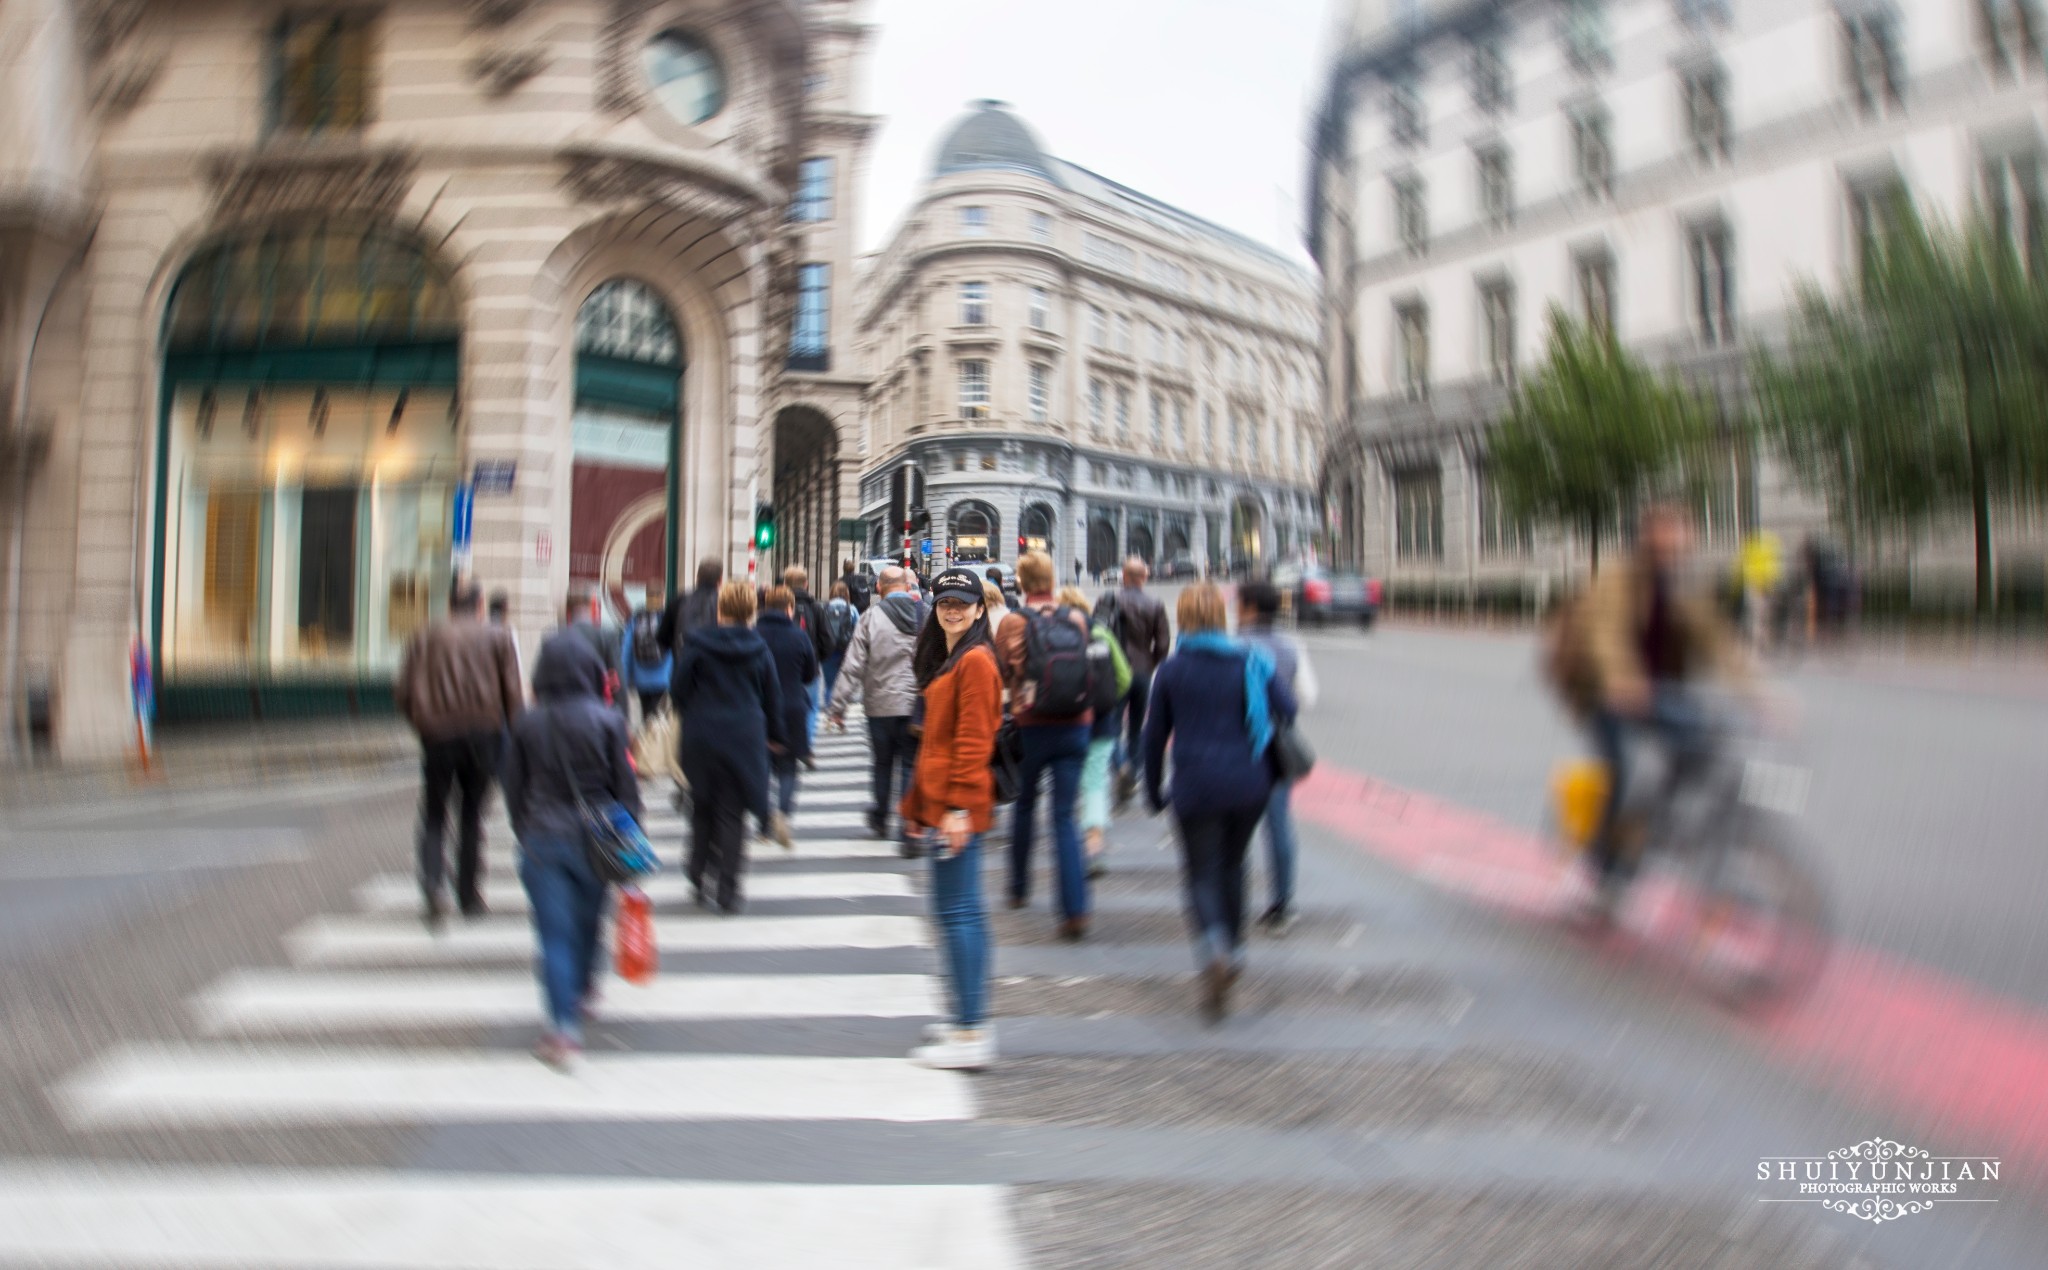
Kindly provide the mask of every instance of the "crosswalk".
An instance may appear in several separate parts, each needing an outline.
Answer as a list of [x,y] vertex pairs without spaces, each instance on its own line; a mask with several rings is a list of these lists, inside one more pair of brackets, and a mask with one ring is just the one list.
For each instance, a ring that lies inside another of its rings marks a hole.
[[[774,1156],[808,1125],[939,1126],[975,1118],[972,1077],[912,1067],[901,1055],[944,1007],[918,887],[890,845],[863,838],[867,748],[859,733],[819,738],[819,769],[803,781],[794,851],[753,843],[743,917],[697,911],[676,872],[650,880],[663,972],[645,987],[604,977],[588,1057],[568,1076],[542,1066],[526,1052],[541,1023],[532,933],[502,810],[488,827],[487,917],[427,931],[402,847],[353,892],[354,911],[323,914],[281,934],[286,966],[237,968],[189,1000],[190,1039],[120,1045],[53,1083],[47,1096],[72,1131],[210,1135],[192,1163],[141,1166],[84,1161],[0,1166],[0,1262],[57,1265],[443,1267],[865,1266],[1013,1270],[1023,1265],[1004,1187],[948,1183],[875,1185],[858,1175],[764,1177],[759,1166],[720,1177],[716,1162],[696,1157],[549,1173],[526,1160],[509,1173],[494,1154],[421,1168],[398,1152],[382,1168],[261,1167],[213,1160],[264,1160],[270,1138],[368,1126],[406,1131],[485,1130],[525,1143],[549,1127],[707,1125],[744,1155]],[[685,850],[686,826],[650,782],[649,833],[671,866]],[[705,1046],[768,1037],[756,1051]],[[878,1053],[876,1028],[901,1038]]]

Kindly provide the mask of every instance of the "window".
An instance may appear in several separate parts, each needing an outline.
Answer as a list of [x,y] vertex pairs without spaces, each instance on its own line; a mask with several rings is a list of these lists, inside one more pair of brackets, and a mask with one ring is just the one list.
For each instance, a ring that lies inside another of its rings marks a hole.
[[982,360],[964,360],[959,363],[960,415],[966,419],[986,419],[989,414],[990,390],[990,364]]
[[1393,477],[1396,522],[1396,555],[1399,560],[1437,561],[1442,558],[1442,508],[1440,471],[1433,469],[1422,471],[1400,472]]
[[1411,302],[1396,308],[1397,373],[1404,398],[1411,402],[1425,402],[1429,395],[1429,320],[1427,308],[1419,302]]
[[789,369],[804,371],[824,371],[829,369],[829,265],[820,263],[799,265],[796,310],[787,364]]
[[1129,386],[1119,384],[1116,390],[1116,429],[1119,437],[1126,437],[1130,435],[1131,394]]
[[1046,288],[1032,287],[1029,291],[1028,320],[1031,327],[1038,330],[1048,330],[1050,326],[1050,295]]
[[992,452],[981,454],[979,462],[980,471],[995,471],[999,469],[999,462],[996,454]]
[[1566,57],[1573,68],[1584,74],[1591,74],[1612,66],[1612,53],[1605,0],[1567,0],[1562,21],[1561,37]]
[[1176,331],[1173,336],[1173,364],[1185,371],[1189,364],[1187,335],[1182,331]]
[[1475,108],[1487,114],[1498,114],[1512,107],[1512,92],[1508,63],[1502,36],[1498,31],[1490,31],[1472,38],[1469,53],[1470,89]]
[[1610,252],[1604,247],[1575,251],[1572,259],[1579,319],[1592,329],[1609,334],[1614,332],[1614,261]]
[[280,21],[275,38],[272,125],[281,130],[310,133],[361,129],[368,120],[371,41],[371,17],[363,11],[288,17]]
[[1098,306],[1089,305],[1089,342],[1092,347],[1101,348],[1108,348],[1108,337],[1107,316],[1104,310]]
[[1611,119],[1605,107],[1595,104],[1582,107],[1572,112],[1570,119],[1577,186],[1581,193],[1595,197],[1607,197],[1612,191]]
[[834,160],[829,157],[813,157],[804,160],[800,166],[797,196],[791,207],[789,220],[801,222],[823,222],[833,218],[833,205]]
[[1157,325],[1148,322],[1147,355],[1153,362],[1165,362],[1167,349],[1166,336],[1164,330]]
[[1476,496],[1479,517],[1478,521],[1479,553],[1487,557],[1519,557],[1529,554],[1531,542],[1531,528],[1528,521],[1511,515],[1497,483],[1482,466],[1475,472]]
[[1242,441],[1242,430],[1240,418],[1237,408],[1233,405],[1228,408],[1228,428],[1226,457],[1234,459],[1239,455]]
[[1426,143],[1426,129],[1419,81],[1412,71],[1394,79],[1389,85],[1388,93],[1389,131],[1396,144],[1408,147],[1420,146]]
[[1870,10],[1843,16],[1845,77],[1859,112],[1867,116],[1881,114],[1901,103],[1902,75],[1899,59],[1895,14],[1883,11]]
[[959,208],[960,228],[961,233],[967,236],[986,236],[989,231],[990,224],[988,207],[971,205]]
[[1133,351],[1133,322],[1129,313],[1119,313],[1116,318],[1117,351],[1126,355],[1131,355]]
[[2040,277],[2048,273],[2048,189],[2044,189],[2043,158],[2038,150],[1985,157],[1982,168],[1984,219],[1994,233],[2018,249],[2032,276]]
[[1135,253],[1132,248],[1100,235],[1090,233],[1084,237],[1083,256],[1087,263],[1125,274],[1135,273]]
[[1695,223],[1687,233],[1695,332],[1704,343],[1711,345],[1726,344],[1734,339],[1734,281],[1731,236],[1726,223],[1718,219]]
[[1867,282],[1887,242],[1902,226],[1911,209],[1910,197],[1903,181],[1895,173],[1851,183],[1847,191],[1851,256],[1859,282]]
[[1426,199],[1426,189],[1422,178],[1418,174],[1410,173],[1392,179],[1396,228],[1397,235],[1403,247],[1411,253],[1420,254],[1426,250],[1428,234]]
[[1504,145],[1492,144],[1475,151],[1480,212],[1488,227],[1499,229],[1510,226],[1514,212],[1511,155]]
[[1515,293],[1512,283],[1505,279],[1496,278],[1482,281],[1479,285],[1484,357],[1490,381],[1496,385],[1512,387],[1514,381],[1515,351]]
[[1106,421],[1106,388],[1103,380],[1098,377],[1091,377],[1089,381],[1089,407],[1091,428],[1098,436],[1104,432]]
[[726,100],[726,78],[716,53],[701,38],[684,31],[668,30],[654,37],[643,50],[643,68],[655,97],[664,110],[682,123],[693,125],[704,123],[718,114]]
[[1040,363],[1032,363],[1028,369],[1028,418],[1033,422],[1044,422],[1049,418],[1050,384],[1051,373],[1049,367]]
[[952,472],[964,472],[967,468],[967,454],[963,451],[955,451],[952,457]]
[[1151,439],[1155,447],[1162,447],[1165,441],[1166,419],[1166,405],[1164,395],[1155,389],[1150,394]]
[[1710,163],[1728,158],[1729,149],[1729,124],[1726,101],[1726,73],[1718,63],[1706,63],[1681,71],[1682,104],[1688,141],[1697,159]]
[[1978,40],[1985,62],[1995,77],[2003,79],[2019,78],[2042,63],[2042,21],[2038,0],[1977,0],[1976,10]]
[[1216,423],[1213,405],[1205,404],[1202,411],[1202,425],[1201,446],[1206,451],[1213,452],[1216,442]]
[[1173,417],[1174,439],[1176,449],[1185,452],[1188,446],[1186,410],[1186,402],[1184,398],[1176,397],[1173,404]]
[[975,326],[988,324],[988,292],[987,283],[980,281],[962,282],[959,287],[960,319],[961,324]]
[[1053,239],[1053,219],[1050,214],[1033,210],[1029,215],[1029,228],[1032,241],[1041,244],[1050,244]]

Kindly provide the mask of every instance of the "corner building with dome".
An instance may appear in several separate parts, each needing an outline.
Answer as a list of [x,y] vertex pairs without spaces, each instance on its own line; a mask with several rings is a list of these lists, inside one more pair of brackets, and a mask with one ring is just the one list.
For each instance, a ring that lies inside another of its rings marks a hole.
[[1319,523],[1312,489],[1321,446],[1315,287],[1308,272],[1266,247],[1047,153],[1024,121],[1000,101],[980,101],[939,140],[928,180],[858,284],[856,341],[870,378],[862,414],[859,510],[870,556],[900,555],[908,516],[914,548],[931,541],[934,560],[1013,562],[1024,549],[1047,549],[1065,581],[1104,574],[1129,554],[1151,561],[1156,571],[1233,571],[1268,565],[1310,547]]
[[783,530],[770,564],[831,565],[837,520],[854,515],[860,380],[832,334],[851,330],[851,206],[873,121],[855,109],[854,85],[869,34],[849,0],[430,0],[369,6],[166,0],[12,0],[0,9],[0,308],[0,507],[6,527],[4,711],[66,759],[116,756],[133,743],[132,653],[148,653],[160,724],[388,711],[390,680],[408,638],[443,611],[456,568],[510,595],[512,619],[531,651],[576,583],[600,586],[615,614],[666,598],[706,555],[744,576],[757,502],[775,503]]

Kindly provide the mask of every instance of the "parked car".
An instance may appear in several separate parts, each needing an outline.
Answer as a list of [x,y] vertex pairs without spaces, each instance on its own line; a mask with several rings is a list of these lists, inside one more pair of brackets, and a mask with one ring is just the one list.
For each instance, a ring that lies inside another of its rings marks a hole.
[[1320,565],[1302,568],[1293,592],[1294,606],[1302,624],[1320,625],[1333,620],[1351,620],[1369,628],[1376,618],[1382,599],[1381,583],[1356,572],[1328,570]]
[[1201,575],[1201,569],[1191,554],[1183,553],[1167,558],[1160,567],[1159,578],[1168,581],[1198,579]]
[[1019,600],[1014,565],[1002,562],[978,562],[957,562],[948,567],[965,570],[986,582],[989,578],[989,570],[995,569],[1000,571],[1000,587],[1007,603],[1015,605]]

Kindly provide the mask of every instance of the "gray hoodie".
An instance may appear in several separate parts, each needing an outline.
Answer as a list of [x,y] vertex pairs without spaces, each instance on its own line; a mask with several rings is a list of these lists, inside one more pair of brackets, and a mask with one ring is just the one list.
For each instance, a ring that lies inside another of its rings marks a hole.
[[878,599],[861,617],[845,655],[829,709],[840,716],[858,699],[870,718],[905,717],[912,715],[917,693],[911,662],[917,635],[926,617],[925,606],[901,590]]

